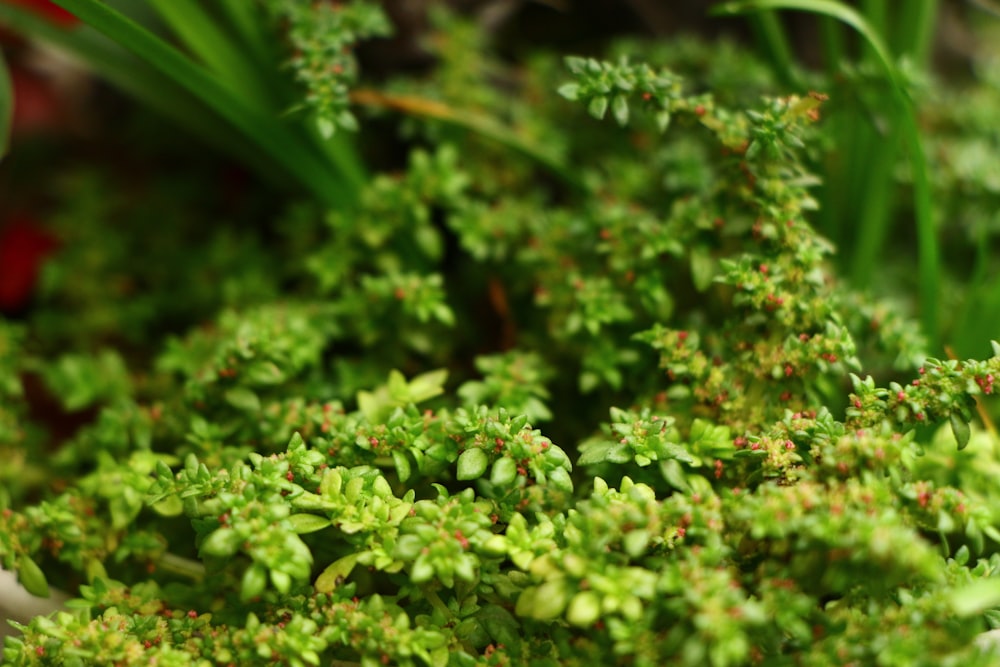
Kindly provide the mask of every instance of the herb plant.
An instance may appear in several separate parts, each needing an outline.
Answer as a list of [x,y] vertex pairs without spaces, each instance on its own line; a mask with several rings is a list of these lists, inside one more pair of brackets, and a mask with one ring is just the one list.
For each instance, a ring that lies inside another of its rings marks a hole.
[[[981,340],[983,360],[957,361],[931,345],[905,310],[849,286],[836,274],[833,244],[814,228],[827,95],[819,90],[760,97],[774,76],[747,52],[684,41],[672,46],[618,45],[606,57],[541,55],[514,73],[501,64],[475,26],[443,11],[436,18],[434,76],[367,82],[351,53],[356,40],[387,33],[391,25],[375,3],[259,2],[153,2],[144,17],[169,40],[96,0],[59,0],[88,25],[60,32],[20,8],[0,7],[20,28],[58,41],[146,104],[217,144],[261,177],[260,187],[282,202],[258,228],[206,221],[172,196],[192,183],[170,174],[140,196],[105,197],[118,175],[111,166],[66,167],[52,227],[71,242],[46,263],[34,307],[20,320],[0,319],[0,565],[37,597],[59,588],[74,597],[62,610],[18,622],[3,646],[3,664],[546,665],[991,665],[997,658],[985,632],[1000,623],[998,454],[989,405],[1000,370],[1000,346]],[[371,170],[363,157],[388,122],[405,140],[405,161],[395,169]],[[38,414],[39,395],[55,397],[58,412],[83,418],[67,435]],[[162,237],[139,223],[154,209],[174,226]],[[140,259],[154,248],[173,267],[164,274]],[[147,286],[130,294],[121,275]]]

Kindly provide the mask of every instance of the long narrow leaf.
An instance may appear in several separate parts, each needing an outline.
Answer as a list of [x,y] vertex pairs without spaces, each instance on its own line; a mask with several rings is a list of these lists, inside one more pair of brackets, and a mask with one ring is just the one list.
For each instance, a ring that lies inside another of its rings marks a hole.
[[233,39],[198,3],[191,0],[148,0],[186,47],[227,85],[246,99],[255,103],[262,108],[267,109],[269,100],[261,80],[260,71],[254,69]]
[[758,39],[764,46],[775,70],[782,82],[787,85],[796,85],[792,52],[786,32],[775,12],[763,11],[750,17],[751,25]]
[[907,54],[921,67],[926,67],[934,39],[938,5],[937,0],[911,0],[899,4],[897,10],[898,16],[895,22],[896,26],[896,53]]
[[901,87],[900,78],[890,53],[882,38],[856,10],[851,7],[834,0],[737,0],[719,5],[712,9],[712,13],[718,15],[734,15],[752,13],[770,10],[798,10],[828,16],[851,26],[865,39],[880,61],[893,83]]
[[260,19],[262,13],[259,4],[242,0],[221,0],[219,5],[242,39],[245,46],[249,47],[252,56],[258,65],[268,65],[275,62],[273,43],[269,41]]
[[821,17],[819,25],[820,33],[820,39],[822,44],[827,74],[833,76],[839,73],[841,67],[844,63],[846,52],[843,35],[839,23],[828,17]]
[[324,204],[337,208],[353,203],[357,196],[357,183],[351,183],[318,156],[279,120],[252,107],[209,72],[144,28],[97,0],[54,0],[59,4],[169,78],[189,91],[238,129],[246,138],[260,147],[272,160],[290,173]]
[[[887,29],[888,22],[886,0],[862,0],[861,5],[862,14],[866,23],[873,33],[882,36],[884,44],[889,54],[893,54],[892,45],[890,38],[890,33]],[[869,43],[864,45],[869,51],[873,49],[870,43]]]
[[939,322],[939,303],[941,280],[940,257],[936,226],[933,217],[933,201],[927,164],[916,118],[911,107],[911,112],[903,114],[903,136],[909,152],[913,179],[914,199],[914,211],[916,220],[921,318],[924,330],[932,349],[936,349],[940,337]]
[[276,171],[272,162],[264,159],[259,150],[232,127],[177,84],[147,65],[88,26],[82,25],[71,30],[55,26],[27,10],[10,5],[0,4],[0,23],[9,26],[19,33],[40,38],[79,60],[125,94],[135,99],[145,107],[175,123],[213,147],[232,155],[267,179],[279,181],[284,172]]
[[858,206],[857,238],[852,250],[851,277],[856,285],[865,286],[870,285],[879,267],[879,255],[883,250],[889,235],[893,207],[894,181],[894,172],[899,155],[899,127],[890,127],[888,131],[877,136],[879,150],[871,151],[863,169],[859,166],[854,170],[864,175],[854,203]]

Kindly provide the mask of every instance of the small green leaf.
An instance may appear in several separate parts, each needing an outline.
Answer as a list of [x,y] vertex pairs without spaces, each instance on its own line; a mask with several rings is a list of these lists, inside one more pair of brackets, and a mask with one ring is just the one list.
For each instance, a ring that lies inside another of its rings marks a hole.
[[343,479],[339,470],[333,469],[326,469],[320,483],[320,494],[326,498],[335,498],[340,495],[343,484]]
[[548,473],[548,483],[560,490],[571,494],[573,490],[573,484],[568,469],[559,467],[552,470]]
[[489,458],[483,450],[476,447],[474,447],[464,451],[458,458],[457,467],[457,480],[466,480],[477,479],[483,475],[489,463]]
[[271,569],[270,574],[270,579],[276,590],[282,593],[287,593],[290,589],[292,581],[290,575],[283,571]]
[[47,598],[50,594],[48,584],[45,576],[42,570],[31,558],[28,554],[25,553],[20,555],[17,565],[18,567],[18,580],[27,592],[37,597]]
[[566,583],[564,579],[555,579],[546,582],[535,588],[526,589],[519,598],[516,607],[516,614],[526,616],[539,620],[551,620],[560,616],[568,603]]
[[420,403],[443,393],[444,389],[444,385],[447,380],[448,374],[447,369],[438,369],[436,370],[427,372],[414,377],[409,383],[408,389],[409,393],[409,400],[415,403]]
[[611,106],[613,115],[618,124],[621,126],[627,125],[629,118],[629,108],[627,98],[623,95],[617,95],[613,98]]
[[321,137],[326,140],[328,140],[334,136],[336,129],[336,125],[327,117],[321,116],[316,118],[316,125]]
[[516,646],[520,639],[521,625],[513,615],[504,607],[494,604],[489,604],[482,608],[478,615],[484,627],[493,640],[509,647]]
[[958,414],[954,412],[950,415],[950,423],[952,431],[957,443],[958,450],[963,450],[969,443],[971,432],[969,424]]
[[627,554],[635,559],[639,558],[645,551],[649,542],[650,538],[648,531],[642,530],[632,530],[625,535],[623,539],[623,546]]
[[264,591],[267,581],[267,570],[261,563],[254,563],[244,572],[241,583],[241,589],[240,596],[243,601],[248,601],[258,596]]
[[350,574],[355,566],[361,553],[353,553],[339,559],[331,564],[320,574],[315,583],[315,587],[318,592],[327,593],[333,592]]
[[233,387],[225,392],[224,396],[227,403],[240,410],[247,412],[259,412],[260,408],[260,401],[256,393],[249,389],[244,387]]
[[710,287],[716,274],[716,266],[707,247],[703,246],[696,246],[691,249],[690,260],[690,265],[693,284],[699,292],[703,292]]
[[967,545],[962,545],[956,552],[954,556],[955,562],[959,564],[964,566],[968,561],[970,557],[970,553],[969,549]]
[[286,374],[272,361],[260,361],[250,365],[245,372],[245,381],[254,385],[276,385],[286,380]]
[[348,131],[354,132],[358,130],[359,126],[357,119],[350,111],[345,109],[338,114],[337,119],[337,125]]
[[406,378],[400,371],[393,369],[389,374],[386,386],[391,397],[395,401],[402,403],[412,400],[411,395],[411,391],[407,384]]
[[178,516],[183,513],[183,501],[176,495],[171,495],[155,503],[151,507],[156,513],[162,516],[169,517]]
[[201,548],[201,552],[208,555],[219,557],[229,557],[236,553],[242,541],[240,536],[232,527],[222,527],[210,534],[203,542]]
[[577,100],[580,88],[579,84],[575,83],[568,83],[559,87],[557,91],[561,96],[569,100],[573,101]]
[[578,466],[587,466],[602,463],[608,460],[613,444],[605,440],[600,442],[595,442],[587,443],[586,446],[581,448],[582,452],[577,462]]
[[586,59],[579,56],[567,56],[565,59],[565,63],[570,72],[577,74],[583,72],[586,68]]
[[661,133],[666,131],[671,121],[671,112],[668,110],[659,111],[655,116],[655,120],[658,128]]
[[953,591],[950,596],[951,605],[955,614],[961,617],[968,617],[977,615],[987,610],[1000,606],[1000,578],[992,578],[988,579],[982,579]]
[[597,593],[591,590],[587,590],[578,592],[571,601],[567,610],[566,618],[569,623],[581,627],[587,627],[592,625],[600,617],[601,611],[601,600]]
[[156,471],[158,477],[167,479],[172,480],[174,479],[174,475],[170,467],[166,462],[159,458],[156,462]]
[[409,458],[405,452],[397,450],[393,450],[391,454],[398,477],[401,482],[405,482],[410,478],[412,471]]
[[434,568],[429,558],[424,555],[420,555],[414,563],[411,569],[411,581],[414,583],[423,583],[430,580],[434,575]]
[[676,459],[670,459],[665,461],[661,461],[659,465],[660,471],[664,478],[671,487],[684,492],[690,492],[690,485],[687,480],[684,470],[680,464]]
[[517,475],[517,465],[515,461],[505,456],[498,459],[493,465],[491,472],[490,481],[494,486],[505,487],[511,484],[515,479]]
[[417,535],[413,534],[405,534],[400,537],[397,542],[393,554],[395,558],[407,561],[415,560],[425,545],[424,541]]
[[441,645],[431,651],[430,656],[430,667],[445,667],[449,664],[452,653],[450,647],[447,645]]
[[588,111],[591,115],[599,120],[603,119],[606,113],[608,106],[608,98],[603,96],[599,96],[592,99],[588,106]]
[[294,531],[298,534],[305,534],[315,532],[329,527],[331,523],[329,518],[307,513],[300,513],[289,516],[288,519]]

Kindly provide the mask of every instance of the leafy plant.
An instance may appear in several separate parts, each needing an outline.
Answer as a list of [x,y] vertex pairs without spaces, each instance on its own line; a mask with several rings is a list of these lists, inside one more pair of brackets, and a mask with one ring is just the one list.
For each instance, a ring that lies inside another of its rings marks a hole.
[[[183,90],[193,129],[206,119],[226,127],[223,143],[254,166],[279,165],[299,187],[261,230],[171,214],[171,187],[108,204],[105,166],[67,167],[58,217],[78,242],[48,263],[38,302],[22,324],[0,319],[0,564],[37,596],[59,587],[77,596],[63,610],[19,622],[3,647],[4,664],[115,664],[688,665],[792,664],[989,665],[997,658],[984,633],[1000,623],[997,439],[987,415],[1000,365],[1000,345],[984,360],[943,359],[899,308],[848,288],[832,269],[834,245],[814,228],[827,96],[821,92],[759,97],[773,80],[742,51],[695,44],[618,47],[633,57],[542,57],[493,86],[502,69],[473,25],[440,14],[435,77],[400,79],[372,89],[343,47],[387,28],[375,5],[292,2],[150,3],[150,30],[93,0],[60,1],[139,59],[98,61],[90,27],[54,36],[134,93],[141,73],[160,72],[150,95]],[[345,135],[370,123],[398,126],[406,158],[370,179]],[[156,246],[175,270],[160,277],[140,258],[152,232],[127,220],[155,213],[176,225]],[[115,298],[119,275],[137,276],[148,288],[141,309]],[[55,414],[83,416],[67,435],[36,410],[48,394]],[[205,186],[198,173],[161,179],[177,188]],[[35,25],[25,12],[0,6],[25,31]],[[688,63],[695,80],[657,61]]]

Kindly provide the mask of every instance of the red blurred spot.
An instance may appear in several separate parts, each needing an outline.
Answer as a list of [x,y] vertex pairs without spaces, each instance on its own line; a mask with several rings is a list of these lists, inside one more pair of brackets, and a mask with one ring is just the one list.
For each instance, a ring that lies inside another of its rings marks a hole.
[[57,239],[27,217],[13,217],[0,230],[0,312],[15,312],[27,305],[34,289],[40,267],[46,256],[52,253],[58,245]]
[[14,100],[14,105],[11,130],[14,136],[40,133],[59,128],[62,119],[61,103],[51,85],[44,78],[19,68],[12,68],[10,74]]
[[71,13],[55,4],[50,0],[0,0],[0,4],[4,4],[18,6],[31,10],[47,19],[53,23],[62,26],[68,27],[73,26],[79,23],[79,19]]

